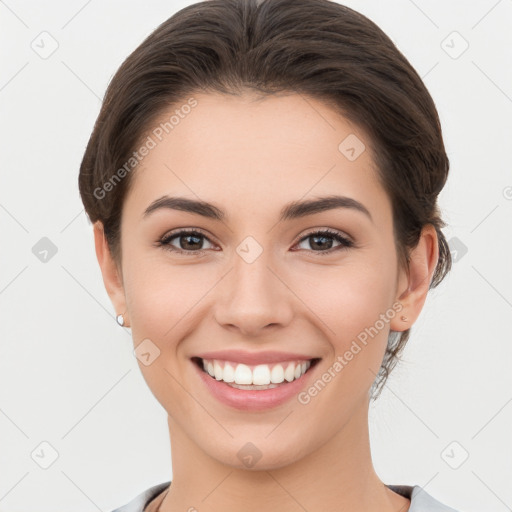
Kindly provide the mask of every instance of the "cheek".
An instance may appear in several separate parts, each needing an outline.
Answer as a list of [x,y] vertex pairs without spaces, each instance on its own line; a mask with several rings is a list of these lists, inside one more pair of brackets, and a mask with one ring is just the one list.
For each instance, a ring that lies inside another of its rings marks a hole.
[[344,340],[348,337],[355,336],[363,329],[372,325],[379,319],[379,315],[389,309],[392,303],[393,297],[395,274],[390,267],[378,261],[361,261],[337,267],[328,267],[321,272],[317,270],[305,278],[303,273],[300,280],[300,296],[305,298],[304,302],[325,322],[326,326],[332,330],[331,336]]
[[316,313],[322,322],[324,332],[331,345],[333,362],[340,355],[343,359],[343,378],[338,381],[350,386],[348,380],[367,384],[374,380],[373,372],[377,373],[382,361],[387,344],[391,321],[396,313],[392,308],[395,276],[392,265],[374,257],[372,261],[362,262],[335,270],[331,269],[324,279],[311,279],[309,283],[303,285],[304,289],[314,290],[314,294],[309,293],[307,304],[312,311]]
[[137,262],[136,258],[126,264],[126,274],[125,286],[126,296],[132,327],[132,332],[138,336],[153,338],[156,343],[168,343],[174,339],[182,326],[183,321],[206,292],[210,286],[208,278],[206,284],[200,276],[199,266],[191,265],[187,266],[168,263],[159,258],[142,258]]
[[[300,405],[307,414],[304,419],[306,430],[321,432],[320,436],[330,436],[349,420],[356,415],[356,410],[367,398],[368,392],[378,373],[386,349],[389,330],[389,323],[394,314],[391,306],[394,274],[387,265],[374,260],[363,263],[361,259],[356,263],[335,269],[331,267],[322,279],[309,279],[309,283],[303,284],[299,295],[309,289],[315,292],[308,295],[307,305],[314,314],[310,317],[321,330],[329,346],[329,354],[322,363],[322,368],[315,381],[298,396]],[[330,421],[319,426],[317,418],[329,417]],[[381,320],[387,314],[387,321]],[[318,314],[317,320],[312,319]]]
[[[140,370],[151,392],[167,411],[171,411],[179,416],[187,416],[191,407],[190,398],[179,383],[184,381],[188,363],[183,364],[183,356],[180,352],[181,340],[185,339],[192,328],[191,318],[196,320],[194,307],[207,290],[207,286],[199,286],[195,281],[192,268],[185,270],[185,266],[177,267],[143,259],[137,264],[133,263],[127,264],[125,290],[130,317],[133,342],[135,351],[141,355],[137,357]],[[149,353],[149,361],[142,356],[143,353]]]

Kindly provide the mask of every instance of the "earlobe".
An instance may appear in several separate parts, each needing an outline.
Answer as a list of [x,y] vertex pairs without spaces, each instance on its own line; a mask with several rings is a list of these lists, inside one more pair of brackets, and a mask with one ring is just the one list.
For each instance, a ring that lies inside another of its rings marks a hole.
[[116,318],[122,313],[124,321],[123,325],[127,328],[127,309],[123,283],[121,273],[112,255],[106,239],[101,221],[96,221],[93,226],[95,246],[95,250],[97,258],[101,271],[105,288],[109,296],[115,310]]
[[402,304],[402,308],[391,322],[390,326],[391,330],[398,331],[404,331],[410,328],[419,316],[424,305],[432,278],[438,261],[439,253],[437,233],[433,225],[429,224],[423,227],[417,246],[410,252],[409,270],[407,274],[405,269],[401,271],[397,296],[396,300]]

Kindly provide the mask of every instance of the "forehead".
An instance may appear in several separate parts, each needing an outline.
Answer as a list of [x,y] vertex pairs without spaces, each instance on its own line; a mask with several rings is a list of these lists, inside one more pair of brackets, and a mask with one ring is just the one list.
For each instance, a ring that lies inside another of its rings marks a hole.
[[264,96],[248,93],[240,96],[202,93],[192,95],[196,106],[180,110],[179,104],[167,110],[151,125],[144,136],[153,139],[154,145],[134,171],[132,186],[124,204],[137,202],[142,210],[152,201],[165,194],[212,200],[241,213],[249,208],[249,198],[254,207],[271,209],[272,203],[276,202],[276,208],[287,202],[314,195],[340,194],[374,204],[374,208],[387,208],[387,197],[377,179],[370,148],[370,140],[362,130],[321,101],[299,94]]

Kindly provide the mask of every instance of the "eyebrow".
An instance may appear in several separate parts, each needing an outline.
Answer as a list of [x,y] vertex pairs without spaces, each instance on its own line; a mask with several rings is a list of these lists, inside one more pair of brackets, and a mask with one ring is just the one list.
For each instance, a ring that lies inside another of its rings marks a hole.
[[[350,197],[333,195],[302,201],[294,201],[284,206],[280,213],[279,221],[291,220],[334,209],[341,208],[356,210],[364,214],[373,222],[372,216],[367,208],[360,202]],[[215,205],[201,200],[195,200],[182,197],[172,197],[165,195],[151,203],[144,212],[143,218],[145,218],[155,211],[162,209],[169,209],[183,211],[199,215],[211,219],[221,221],[226,219],[227,215],[222,209]]]

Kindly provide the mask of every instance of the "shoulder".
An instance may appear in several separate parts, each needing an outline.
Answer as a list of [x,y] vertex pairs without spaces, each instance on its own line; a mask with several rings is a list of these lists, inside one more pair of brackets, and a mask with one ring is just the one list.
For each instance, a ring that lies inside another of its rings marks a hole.
[[411,504],[408,512],[459,512],[454,509],[442,503],[437,500],[418,485],[413,486],[401,485],[388,485],[389,488],[395,492],[411,500]]
[[156,496],[165,490],[169,486],[171,482],[170,481],[162,483],[152,486],[141,493],[135,496],[132,500],[118,508],[117,508],[111,512],[142,512],[148,503],[153,500]]
[[[459,512],[454,509],[445,505],[438,501],[428,493],[421,487],[417,485],[413,486],[401,485],[387,485],[392,490],[411,500],[411,504],[408,512]],[[111,512],[143,512],[147,504],[151,501],[159,494],[169,487],[171,480],[151,487],[139,494],[129,502],[122,506]]]

